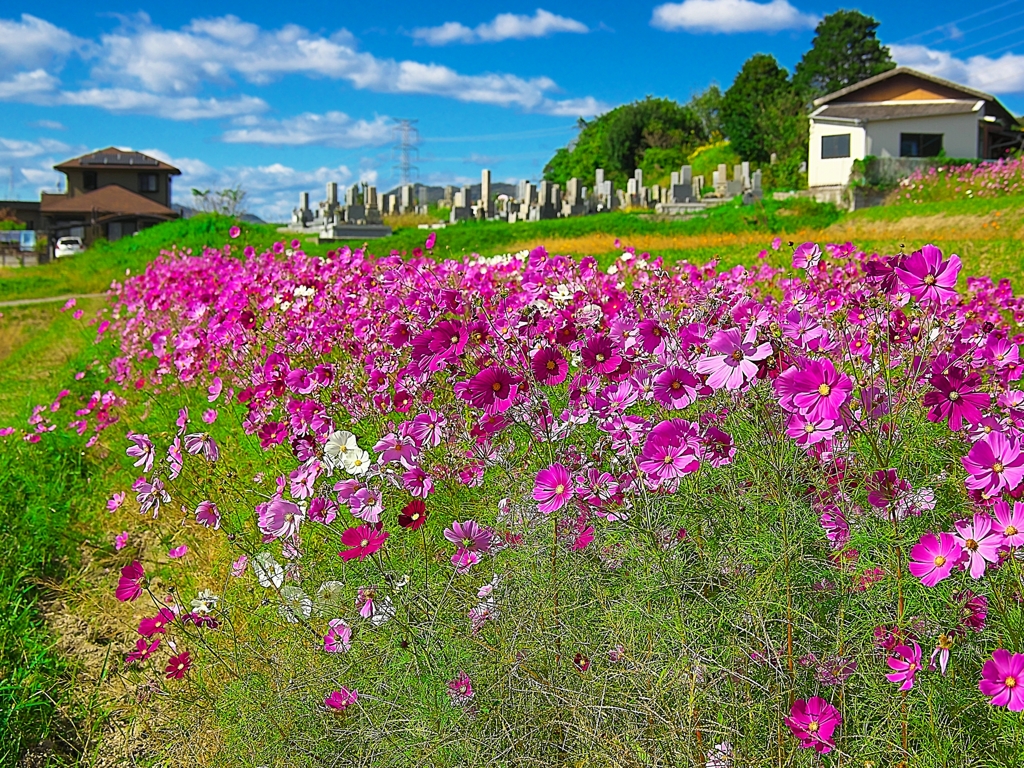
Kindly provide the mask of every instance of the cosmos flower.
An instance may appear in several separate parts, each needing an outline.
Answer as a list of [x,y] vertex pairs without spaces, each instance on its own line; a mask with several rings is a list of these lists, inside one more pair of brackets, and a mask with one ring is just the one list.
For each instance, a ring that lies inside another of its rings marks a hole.
[[354,559],[364,560],[368,556],[379,550],[389,534],[370,525],[363,525],[358,527],[346,529],[342,535],[342,542],[348,549],[343,550],[338,553],[343,560],[348,561]]
[[562,383],[566,378],[568,370],[568,363],[559,349],[552,347],[543,347],[535,352],[531,359],[531,368],[538,383],[547,386],[555,386]]
[[1005,490],[1011,491],[1017,488],[1024,477],[1024,457],[1021,453],[1018,440],[999,432],[991,432],[974,443],[967,455],[961,458],[961,462],[969,474],[965,482],[969,489],[981,491],[985,496],[994,496]]
[[533,499],[539,502],[538,507],[539,511],[545,514],[549,514],[562,508],[575,495],[575,487],[571,481],[568,469],[560,463],[554,463],[538,472],[535,481],[533,492]]
[[346,624],[343,619],[337,618],[329,621],[329,628],[327,633],[324,637],[324,650],[329,653],[338,653],[348,651],[351,646],[351,640],[352,632],[351,627]]
[[981,379],[977,373],[966,374],[962,369],[953,366],[946,375],[940,374],[931,377],[931,385],[936,388],[924,396],[924,405],[929,407],[928,420],[935,422],[948,418],[950,430],[959,431],[965,422],[972,424],[979,422],[982,417],[982,410],[989,407],[991,398],[989,394],[977,391]]
[[697,372],[708,376],[707,385],[715,389],[737,390],[756,375],[758,368],[757,363],[771,356],[774,351],[769,343],[756,344],[757,328],[751,325],[744,336],[739,328],[733,328],[717,331],[712,337],[708,345],[709,353],[696,364]]
[[898,645],[894,650],[894,655],[887,659],[888,666],[895,671],[885,676],[889,681],[902,683],[899,690],[907,691],[913,688],[915,677],[921,668],[921,656],[922,652],[919,644],[914,641],[912,649],[909,645]]
[[996,500],[994,510],[996,521],[995,530],[1003,535],[1002,544],[1009,547],[1019,547],[1024,545],[1024,502],[1015,501],[1012,508],[1007,502],[1001,498]]
[[411,530],[418,530],[426,521],[428,514],[425,503],[421,500],[415,499],[405,506],[398,517],[398,522],[401,527]]
[[932,245],[926,245],[920,250],[914,252],[895,267],[895,272],[899,280],[915,298],[923,302],[935,302],[939,303],[955,298],[957,294],[955,287],[958,275],[961,268],[961,262],[958,256],[952,255],[949,260],[943,261],[941,250]]
[[121,569],[119,582],[115,592],[116,598],[120,601],[133,601],[141,595],[143,590],[142,583],[145,576],[143,566],[138,561],[134,561]]
[[180,654],[171,656],[165,668],[166,679],[182,679],[189,670],[191,666],[192,662],[189,651],[186,650]]
[[518,392],[518,380],[507,370],[495,364],[479,372],[468,381],[456,383],[454,390],[457,396],[490,414],[503,413],[507,410],[515,399]]
[[324,706],[329,709],[338,713],[342,713],[358,702],[358,691],[355,689],[350,690],[342,686],[339,690],[332,691],[324,700]]
[[486,552],[490,546],[492,535],[488,529],[481,527],[474,519],[463,522],[453,522],[451,527],[444,530],[443,534],[445,539],[470,552]]
[[927,532],[910,551],[910,561],[908,568],[911,574],[921,579],[923,586],[932,587],[949,576],[953,568],[961,562],[964,550],[952,534],[944,532],[937,535]]
[[821,753],[829,753],[834,747],[833,735],[836,729],[842,722],[842,717],[837,709],[820,697],[812,697],[807,700],[797,699],[792,704],[790,716],[784,719],[793,734],[799,739],[801,748],[812,748]]
[[464,671],[460,671],[456,677],[448,682],[447,685],[449,696],[452,706],[459,707],[465,706],[473,699],[475,695],[470,678]]
[[1024,711],[1024,653],[1011,653],[1004,649],[996,649],[991,659],[985,662],[982,669],[982,677],[978,686],[981,693],[989,698],[992,706],[1005,707],[1014,712]]
[[958,545],[962,547],[966,561],[965,565],[968,569],[972,578],[979,579],[985,572],[987,563],[997,563],[999,558],[998,552],[1002,544],[1002,536],[998,531],[993,529],[993,519],[986,514],[976,513],[971,521],[959,520],[954,523],[957,533],[954,537]]

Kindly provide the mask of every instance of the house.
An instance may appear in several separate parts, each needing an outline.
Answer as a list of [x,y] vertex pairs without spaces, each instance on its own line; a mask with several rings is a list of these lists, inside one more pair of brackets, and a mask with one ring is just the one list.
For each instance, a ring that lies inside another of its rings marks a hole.
[[845,187],[849,182],[854,161],[869,156],[884,158],[927,158],[939,156],[960,159],[996,159],[1021,146],[1024,138],[1013,115],[992,95],[905,67],[898,67],[817,99],[810,117],[808,184],[809,188]]
[[178,213],[171,208],[171,177],[181,173],[178,169],[155,158],[136,152],[109,147],[53,166],[67,176],[66,192],[62,194],[42,194],[40,213],[51,242],[63,236],[81,236],[88,243],[100,237],[113,241],[157,223],[178,217]]

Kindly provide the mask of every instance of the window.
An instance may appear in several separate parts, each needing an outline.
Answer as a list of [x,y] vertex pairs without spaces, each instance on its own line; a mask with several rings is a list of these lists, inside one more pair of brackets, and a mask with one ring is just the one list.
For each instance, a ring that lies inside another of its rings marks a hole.
[[850,157],[850,134],[840,134],[838,135],[828,135],[822,137],[821,155],[822,159],[838,158],[846,158]]
[[900,133],[900,157],[936,157],[943,151],[943,134],[918,134]]
[[97,173],[88,171],[83,173],[83,188],[87,191],[92,191],[98,189],[97,177]]
[[139,175],[139,187],[141,192],[146,192],[153,193],[158,191],[158,178],[157,174],[144,173]]

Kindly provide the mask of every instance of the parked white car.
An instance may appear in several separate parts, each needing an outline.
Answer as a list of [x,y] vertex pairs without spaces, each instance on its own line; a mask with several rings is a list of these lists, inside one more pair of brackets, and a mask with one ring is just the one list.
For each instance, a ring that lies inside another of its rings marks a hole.
[[78,237],[66,237],[58,239],[55,248],[55,258],[60,258],[70,256],[81,253],[85,250],[84,244],[82,239]]

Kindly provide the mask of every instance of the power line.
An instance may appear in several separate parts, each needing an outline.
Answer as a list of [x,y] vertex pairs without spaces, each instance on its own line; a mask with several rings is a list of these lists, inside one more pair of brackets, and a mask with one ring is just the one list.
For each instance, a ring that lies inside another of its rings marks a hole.
[[894,44],[903,44],[915,39],[949,27],[951,25],[966,21],[1018,2],[1020,0],[1008,0],[995,6],[989,8],[949,22],[947,22],[922,32],[917,33],[898,41]]
[[[949,53],[956,54],[961,52],[990,42],[1014,34],[1024,31],[1024,26],[999,34],[978,42],[964,46]],[[1016,43],[1010,45],[1016,45]]]
[[423,141],[438,142],[485,141],[492,141],[531,138],[536,138],[565,133],[578,127],[574,124],[556,128],[538,129],[523,132],[469,136],[439,137],[425,137]]

